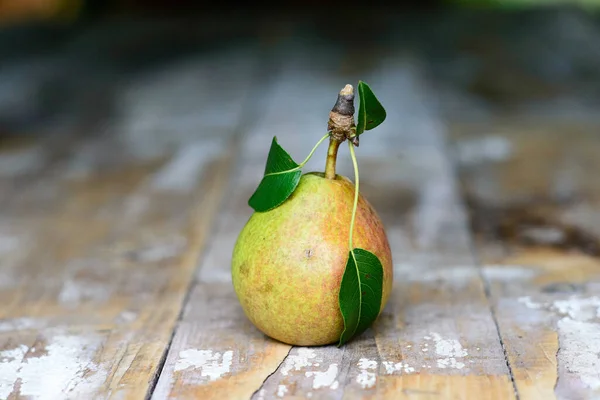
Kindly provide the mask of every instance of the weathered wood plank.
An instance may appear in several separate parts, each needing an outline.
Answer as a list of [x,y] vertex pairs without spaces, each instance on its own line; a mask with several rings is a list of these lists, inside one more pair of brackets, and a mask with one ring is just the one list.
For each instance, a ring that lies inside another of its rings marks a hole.
[[[397,112],[389,114],[389,120],[368,138],[364,138],[359,151],[363,193],[369,198],[382,217],[390,238],[395,265],[395,287],[387,308],[372,330],[348,345],[342,352],[335,348],[318,349],[316,362],[310,360],[305,368],[283,375],[282,368],[267,381],[263,389],[271,395],[281,386],[307,385],[314,398],[398,398],[400,392],[407,398],[418,392],[442,393],[450,397],[467,397],[466,387],[488,398],[512,398],[513,390],[505,361],[479,276],[471,255],[464,215],[455,192],[451,169],[444,154],[443,133],[435,114],[427,107],[426,94],[413,64],[404,60],[387,59],[377,74],[366,78],[372,82],[387,82],[377,92],[383,103]],[[334,364],[338,364],[340,389],[322,387],[320,381],[305,382],[306,373],[325,372]],[[343,174],[351,176],[349,162],[341,161]],[[487,381],[495,382],[492,391],[480,390]],[[294,349],[291,354],[297,356],[302,349]],[[447,385],[440,387],[439,381],[448,381]],[[376,349],[369,336],[374,336]],[[398,96],[400,92],[411,96]]]
[[521,399],[591,399],[600,396],[600,361],[598,344],[600,340],[600,230],[600,183],[598,179],[600,143],[597,134],[600,124],[547,119],[534,121],[507,118],[499,120],[468,124],[455,123],[453,132],[464,192],[470,207],[473,228],[477,236],[476,246],[484,267],[484,275],[489,286],[495,313]]
[[[122,113],[112,121],[101,121],[106,130],[72,147],[67,158],[55,164],[45,180],[36,180],[9,194],[0,213],[2,243],[17,243],[0,252],[0,303],[4,304],[0,312],[0,398],[32,397],[41,399],[62,398],[144,398],[152,386],[168,345],[214,214],[226,186],[233,155],[229,149],[250,85],[256,59],[248,52],[231,50],[220,57],[201,59],[178,65],[158,76],[147,76],[133,82],[115,97],[122,105]],[[162,102],[177,103],[174,99],[195,104],[199,111],[182,124],[178,115],[158,115],[164,120],[172,117],[172,124],[152,131],[151,118]],[[146,102],[145,115],[142,99]]]
[[[236,173],[218,218],[218,222],[198,274],[198,282],[193,289],[181,323],[178,328],[153,397],[157,399],[170,398],[215,398],[249,399],[262,383],[282,362],[290,350],[290,346],[269,340],[248,321],[239,305],[231,283],[230,263],[233,246],[238,234],[250,215],[247,201],[262,176],[269,145],[274,134],[296,159],[303,157],[326,130],[328,113],[343,82],[335,82],[325,75],[307,67],[306,51],[296,46],[281,49],[279,61],[285,60],[276,81],[266,85],[261,95],[265,102],[256,111],[258,123],[250,125],[241,140]],[[315,153],[311,168],[324,163],[326,148],[321,148]],[[332,64],[332,56],[320,59],[323,70]]]
[[[336,82],[324,73],[303,66],[317,57],[322,68],[331,67],[331,57],[310,55],[297,46],[289,49],[291,57],[276,85],[263,95],[268,99],[262,115],[263,121],[248,133],[236,177],[200,270],[198,279],[165,364],[154,397],[252,398],[257,400],[275,398],[410,398],[416,395],[455,398],[514,398],[514,393],[504,356],[479,275],[469,248],[469,234],[444,147],[443,131],[435,114],[425,106],[424,92],[413,64],[407,61],[387,58],[379,67],[378,73],[359,77],[368,81],[389,110],[389,120],[375,132],[365,136],[358,151],[362,174],[361,187],[381,215],[389,235],[395,261],[395,288],[387,308],[373,328],[343,347],[290,348],[262,336],[242,314],[230,281],[230,261],[235,239],[251,212],[246,203],[262,175],[269,143],[273,135],[299,160],[308,152],[322,131],[336,93],[347,81]],[[338,170],[342,175],[353,176],[346,149],[341,151]],[[316,153],[307,170],[322,169],[326,152],[323,147]],[[302,114],[290,113],[288,109],[303,110]]]

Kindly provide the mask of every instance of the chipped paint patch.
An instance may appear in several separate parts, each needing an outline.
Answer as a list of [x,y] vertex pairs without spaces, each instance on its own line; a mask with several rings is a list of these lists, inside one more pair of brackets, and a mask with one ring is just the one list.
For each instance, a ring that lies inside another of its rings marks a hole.
[[316,354],[314,350],[306,348],[298,348],[297,354],[290,355],[287,357],[281,369],[281,373],[286,376],[288,375],[290,371],[299,371],[303,368],[312,366],[313,364],[311,360],[315,358]]
[[462,346],[458,340],[452,339],[443,339],[439,333],[431,333],[431,336],[435,344],[435,349],[437,357],[437,366],[442,369],[449,368],[461,369],[465,367],[465,365],[461,360],[469,354]]
[[[381,364],[383,364],[387,374],[395,374],[396,372],[400,372],[406,374],[410,374],[415,372],[415,368],[411,367],[408,363],[403,363],[401,362],[395,363],[391,361],[385,361]],[[427,366],[423,365],[424,369]]]
[[524,296],[519,298],[518,297],[518,302],[525,305],[527,307],[531,309],[541,309],[543,306],[543,304],[532,301],[531,296]]
[[201,377],[207,377],[211,382],[221,378],[224,375],[230,372],[233,358],[233,350],[226,351],[222,354],[211,350],[186,349],[179,352],[179,358],[176,363],[174,369],[176,372],[190,368],[194,369],[199,369]]
[[579,298],[575,296],[571,296],[570,299],[554,301],[553,308],[561,314],[566,315],[576,321],[588,321],[594,318],[600,318],[600,297],[595,296],[587,298]]
[[286,386],[284,385],[279,385],[277,391],[277,396],[280,397],[284,397],[285,395],[288,391]]
[[287,376],[294,371],[303,371],[304,377],[313,379],[312,384],[312,389],[328,388],[334,390],[340,386],[337,380],[338,372],[338,364],[334,363],[329,365],[325,371],[320,371],[315,369],[323,364],[323,360],[314,349],[310,348],[299,347],[294,349],[292,353],[286,358],[279,372],[284,376]]
[[338,365],[334,363],[335,364],[331,364],[325,372],[317,371],[307,371],[305,374],[306,377],[314,377],[313,384],[313,389],[318,389],[322,388],[327,387],[334,390],[339,387],[339,383],[336,379],[338,374]]
[[19,378],[19,373],[21,365],[21,362],[28,349],[27,346],[21,345],[13,349],[0,351],[0,398],[5,399],[10,395],[16,382]]
[[73,336],[57,336],[52,338],[44,348],[36,349],[21,345],[13,349],[0,351],[0,398],[6,398],[13,392],[15,384],[19,381],[19,394],[24,397],[29,397],[41,400],[64,398],[67,393],[73,398],[90,398],[95,391],[102,386],[106,378],[106,371],[101,370],[93,360],[97,350],[100,346],[100,340],[96,338]]
[[600,297],[595,296],[589,297],[583,297],[572,295],[565,299],[551,302],[534,302],[530,296],[521,297],[517,300],[530,309],[545,309],[562,317],[557,324],[559,343],[559,349],[557,356],[559,374],[555,393],[578,397],[585,397],[582,386],[587,390],[600,390],[600,336],[600,324],[590,321],[600,319]]
[[532,300],[530,296],[519,297],[518,301],[522,304],[531,309],[546,309],[550,311],[553,311],[562,316],[567,316],[576,321],[588,321],[595,318],[600,318],[600,297],[595,296],[589,297],[581,297],[574,295],[564,300],[556,300],[552,303],[544,302],[539,303]]
[[[558,330],[560,347],[557,356],[561,372],[559,376],[564,376],[570,379],[580,380],[587,388],[594,390],[600,390],[600,324],[574,320],[569,317],[565,317],[558,321]],[[558,380],[557,390],[562,383],[562,379]]]
[[376,373],[371,371],[376,369],[378,364],[376,360],[369,360],[365,358],[361,358],[357,364],[360,372],[356,378],[356,382],[364,389],[371,388],[375,385],[377,378]]

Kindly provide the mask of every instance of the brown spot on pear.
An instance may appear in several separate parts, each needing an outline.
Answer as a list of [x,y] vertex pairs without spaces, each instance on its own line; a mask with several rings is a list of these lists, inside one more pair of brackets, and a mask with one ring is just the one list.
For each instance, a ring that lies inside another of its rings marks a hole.
[[[349,252],[348,243],[354,193],[354,185],[349,179],[337,175],[335,179],[326,179],[321,173],[310,173],[303,175],[295,192],[280,206],[267,212],[255,212],[240,233],[234,247],[232,263],[232,276],[234,288],[245,314],[256,327],[270,337],[289,344],[302,346],[323,345],[337,342],[343,330],[343,321],[338,302],[338,294]],[[383,293],[380,311],[384,308],[391,291],[393,276],[391,252],[383,226],[376,212],[362,194],[359,198],[353,240],[354,246],[370,251],[378,257],[383,267]],[[311,257],[307,258],[307,249],[311,249]]]

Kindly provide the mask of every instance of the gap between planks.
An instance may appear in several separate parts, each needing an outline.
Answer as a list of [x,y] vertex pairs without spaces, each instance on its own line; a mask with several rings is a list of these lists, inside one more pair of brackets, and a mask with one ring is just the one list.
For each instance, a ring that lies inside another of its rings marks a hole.
[[[490,285],[484,274],[483,267],[475,241],[471,233],[469,237],[469,248],[476,267],[477,266],[479,278],[482,283],[485,296],[488,306],[498,337],[503,352],[506,365],[510,378],[516,400],[520,400],[520,397],[508,353],[504,341],[494,306],[491,293]],[[460,175],[459,171],[460,165],[455,153],[450,150],[452,147],[450,143],[450,139],[446,137],[445,144],[446,156],[450,165],[454,181],[460,186]],[[464,192],[459,189],[460,196],[458,200],[463,209],[467,210],[467,203],[464,198]],[[471,232],[470,226],[471,226],[470,216],[469,214],[466,228]]]
[[[600,377],[597,366],[600,362],[597,343],[600,337],[600,269],[599,254],[600,186],[597,179],[599,144],[597,140],[598,122],[561,120],[548,116],[534,121],[521,118],[506,118],[477,123],[455,123],[453,131],[454,149],[459,157],[461,180],[470,211],[476,247],[481,257],[484,277],[490,289],[490,297],[521,399],[594,399],[600,395]],[[496,185],[485,185],[492,180]]]
[[[227,145],[227,157],[223,164],[219,174],[213,178],[213,182],[226,182],[226,185],[220,185],[224,188],[219,192],[218,197],[221,203],[227,193],[234,189],[235,181],[233,178],[237,172],[235,167],[237,166],[236,160],[244,150],[241,145],[241,139],[244,133],[252,123],[253,119],[259,110],[261,102],[254,99],[254,94],[267,84],[269,74],[266,71],[272,72],[270,66],[262,57],[258,57],[263,62],[258,62],[255,73],[249,78],[253,83],[245,95],[244,104],[242,114],[237,123],[232,136]],[[155,376],[149,387],[146,399],[151,399],[165,364],[180,322],[183,318],[186,307],[190,300],[195,283],[195,279],[191,279],[189,284],[178,315],[171,337],[162,357]],[[208,231],[215,229],[217,222],[217,218],[212,218]],[[197,265],[194,274],[202,265],[202,257],[203,251],[197,261]],[[221,211],[222,207],[215,207],[215,216]],[[203,245],[204,249],[209,244],[205,242]]]
[[[3,377],[0,387],[2,393],[41,397],[114,397],[142,398],[147,394],[182,307],[186,288],[193,277],[194,267],[227,180],[224,175],[233,157],[224,152],[220,142],[211,138],[201,148],[195,140],[176,131],[165,140],[162,132],[136,131],[127,123],[149,113],[134,108],[153,107],[164,98],[155,92],[165,90],[158,78],[156,84],[140,79],[140,88],[154,95],[139,96],[139,87],[125,90],[133,99],[122,110],[131,120],[118,120],[109,133],[87,138],[56,165],[50,179],[35,181],[20,192],[12,194],[0,218],[0,234],[24,234],[23,247],[3,249],[3,267],[0,271],[0,299],[5,299],[0,326],[0,365]],[[197,84],[215,73],[209,61],[198,63],[194,60],[176,74],[168,69],[165,85],[178,91],[190,96],[190,90],[176,83]],[[226,116],[237,115],[236,99],[224,96],[209,103],[221,106]],[[50,382],[43,370],[52,361],[63,362],[65,369],[55,369]],[[217,82],[235,82],[246,77],[244,72],[227,81],[217,74]],[[245,66],[248,60],[238,56],[231,64]],[[198,124],[208,130],[215,118]],[[172,147],[174,141],[179,150],[168,160]],[[191,97],[202,100],[192,87]],[[230,94],[239,95],[238,85]],[[203,107],[196,115],[205,116]],[[180,175],[182,165],[189,167]],[[5,286],[14,277],[16,283]]]

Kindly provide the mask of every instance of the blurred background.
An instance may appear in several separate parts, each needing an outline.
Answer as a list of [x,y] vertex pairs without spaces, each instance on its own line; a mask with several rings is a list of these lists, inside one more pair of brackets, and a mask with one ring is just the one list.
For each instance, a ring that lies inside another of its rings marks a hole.
[[[390,3],[378,0],[360,3],[301,0],[275,3],[261,2],[209,2],[153,0],[0,0],[0,145],[7,149],[22,141],[41,137],[41,153],[7,152],[0,160],[3,176],[24,177],[44,163],[33,160],[41,156],[60,159],[72,177],[90,172],[169,157],[191,140],[237,130],[246,116],[239,111],[251,103],[255,108],[247,112],[272,120],[269,131],[260,122],[254,130],[247,124],[245,134],[262,133],[269,138],[277,127],[291,138],[301,126],[322,130],[337,87],[367,77],[390,109],[389,139],[398,134],[420,136],[424,119],[442,121],[453,140],[455,126],[480,120],[493,127],[493,120],[509,118],[548,124],[555,118],[580,124],[595,119],[600,102],[600,1],[474,0],[414,1]],[[294,116],[257,108],[255,100],[263,100],[265,108],[274,110],[268,99],[281,104],[282,90],[289,90],[290,111],[303,110],[306,114]],[[257,158],[263,158],[268,140],[260,137],[255,146]],[[474,152],[503,152],[492,141]],[[413,111],[417,101],[427,111],[425,117]],[[385,74],[396,83],[378,81]],[[382,143],[387,140],[382,132],[377,137]]]
[[[80,132],[99,118],[109,120],[115,113],[117,91],[142,74],[166,68],[185,59],[222,54],[233,47],[257,51],[256,43],[269,46],[292,35],[311,49],[333,46],[363,57],[356,64],[368,62],[369,56],[385,57],[390,52],[408,54],[418,60],[429,82],[435,86],[442,110],[453,117],[464,111],[472,116],[491,107],[507,108],[524,107],[531,113],[540,106],[554,105],[556,112],[583,113],[597,109],[600,85],[600,18],[600,1],[486,0],[413,1],[390,3],[378,0],[355,4],[341,1],[248,2],[244,3],[152,0],[0,0],[0,136],[35,134],[77,125]],[[354,68],[346,63],[339,68]]]

